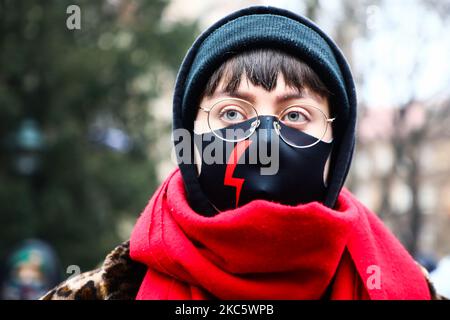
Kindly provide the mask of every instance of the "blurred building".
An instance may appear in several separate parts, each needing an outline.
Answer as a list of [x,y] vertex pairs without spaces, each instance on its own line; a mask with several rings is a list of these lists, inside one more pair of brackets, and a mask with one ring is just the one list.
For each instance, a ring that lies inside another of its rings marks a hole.
[[[415,103],[402,110],[391,107],[366,108],[360,112],[358,128],[358,143],[353,164],[347,184],[360,200],[379,215],[399,238],[407,245],[417,240],[417,252],[434,253],[441,257],[450,252],[450,136],[447,125],[450,113],[450,99],[446,98],[430,103]],[[414,235],[414,212],[418,215],[419,230]]]

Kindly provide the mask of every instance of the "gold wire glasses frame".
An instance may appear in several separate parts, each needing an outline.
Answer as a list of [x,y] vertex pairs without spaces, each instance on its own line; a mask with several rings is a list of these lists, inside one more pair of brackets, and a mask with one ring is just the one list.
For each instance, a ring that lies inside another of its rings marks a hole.
[[[300,104],[296,103],[296,104],[289,105],[282,110],[278,115],[273,115],[276,117],[277,121],[273,123],[275,130],[282,140],[292,147],[297,148],[308,148],[313,146],[320,142],[324,138],[326,134],[328,129],[328,125],[332,123],[337,118],[328,118],[324,112],[320,108],[310,105]],[[214,103],[209,109],[202,107],[199,108],[208,114],[208,126],[212,133],[217,137],[222,140],[230,142],[238,142],[249,138],[255,131],[260,124],[259,114],[253,105],[249,102],[245,100],[238,98],[224,98]],[[304,146],[299,146],[292,143],[285,138],[281,132],[280,120],[280,116],[288,110],[297,106],[313,108],[318,111],[319,111],[325,121],[325,129],[323,133],[320,137],[321,138],[315,137],[318,140],[308,145]],[[241,138],[235,139],[228,139],[224,137],[217,134],[217,129],[213,129],[213,127],[211,124],[211,112],[215,106],[225,101],[236,101],[244,103],[253,109],[255,117],[255,121],[251,123],[250,131],[247,135]]]

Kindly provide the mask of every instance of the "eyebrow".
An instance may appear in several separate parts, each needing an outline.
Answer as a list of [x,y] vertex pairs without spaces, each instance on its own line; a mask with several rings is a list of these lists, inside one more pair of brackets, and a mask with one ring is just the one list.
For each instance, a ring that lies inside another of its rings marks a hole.
[[[221,90],[223,91],[216,91],[213,95],[212,97],[224,97],[228,96],[246,100],[252,103],[255,103],[255,97],[253,94],[236,90],[237,91],[227,91]],[[277,96],[276,99],[277,103],[281,103],[287,101],[295,99],[300,99],[305,97],[305,95],[301,92],[294,92],[290,93]]]

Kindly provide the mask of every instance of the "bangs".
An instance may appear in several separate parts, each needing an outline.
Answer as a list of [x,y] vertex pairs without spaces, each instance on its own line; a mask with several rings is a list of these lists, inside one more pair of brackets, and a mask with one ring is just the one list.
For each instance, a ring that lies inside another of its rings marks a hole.
[[232,94],[238,89],[243,75],[255,86],[261,86],[269,92],[276,88],[278,75],[282,74],[287,86],[298,91],[300,93],[307,89],[320,96],[328,99],[331,93],[313,70],[305,63],[296,58],[281,51],[270,49],[257,49],[246,51],[231,58],[221,65],[213,74],[210,78],[203,93],[203,96],[212,96],[220,83],[223,79],[222,91]]

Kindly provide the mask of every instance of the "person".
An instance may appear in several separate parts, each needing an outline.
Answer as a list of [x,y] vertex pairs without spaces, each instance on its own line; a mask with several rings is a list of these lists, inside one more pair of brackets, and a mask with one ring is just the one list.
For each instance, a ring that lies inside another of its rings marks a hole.
[[61,281],[59,265],[59,260],[53,248],[44,241],[36,239],[25,239],[18,244],[11,252],[6,261],[5,272],[5,277],[0,286],[0,300],[34,300],[40,297]]
[[120,245],[108,255],[102,267],[70,279],[49,292],[42,299],[354,299],[438,299],[427,274],[376,216],[359,202],[343,185],[349,170],[354,149],[357,102],[352,74],[343,54],[330,38],[311,21],[290,11],[272,6],[251,6],[229,14],[203,32],[188,51],[178,72],[173,101],[173,138],[179,166],[160,186],[140,216],[128,241]]

